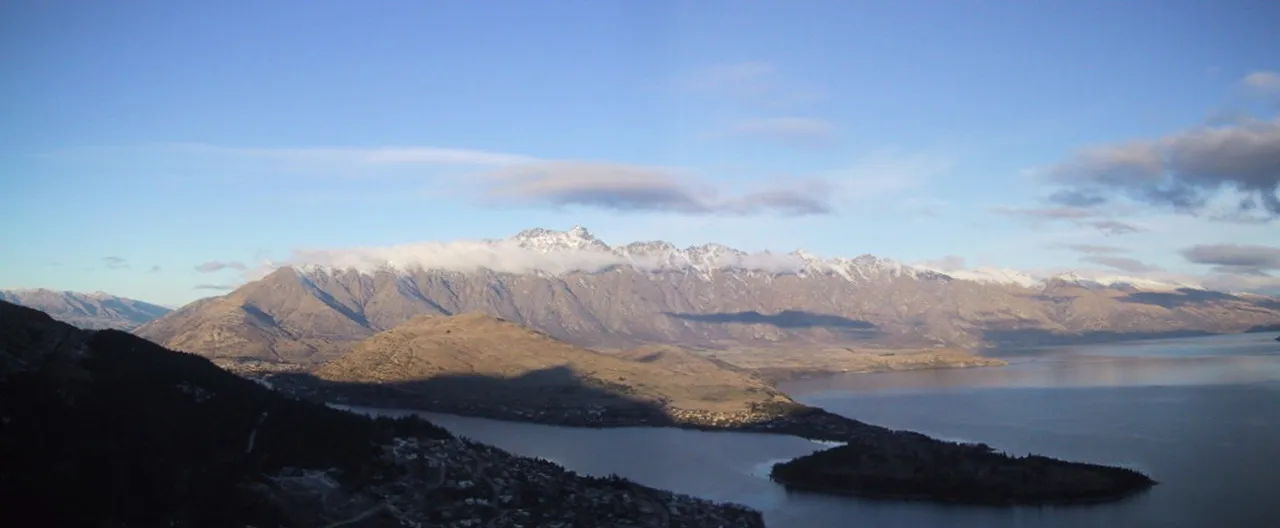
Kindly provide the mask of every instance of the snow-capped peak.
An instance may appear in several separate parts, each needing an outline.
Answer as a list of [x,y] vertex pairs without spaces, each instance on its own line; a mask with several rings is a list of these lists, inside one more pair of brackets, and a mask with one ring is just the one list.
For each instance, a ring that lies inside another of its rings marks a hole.
[[988,267],[979,267],[974,269],[958,270],[945,270],[925,268],[951,277],[956,279],[982,283],[1007,284],[1030,288],[1039,287],[1043,283],[1042,279],[1021,271],[1009,269]]
[[681,249],[666,241],[635,242],[612,247],[598,239],[583,226],[575,226],[565,231],[537,228],[527,229],[509,238],[477,241],[427,242],[388,247],[317,251],[299,256],[293,264],[306,273],[332,273],[349,270],[371,273],[425,269],[468,271],[483,269],[505,273],[561,274],[575,272],[597,273],[623,266],[649,272],[691,272],[706,276],[728,271],[811,276],[838,276],[853,282],[906,279],[921,280],[958,280],[1015,285],[1027,288],[1043,288],[1052,281],[1075,283],[1087,287],[1112,287],[1121,285],[1146,289],[1175,289],[1186,285],[1126,277],[1103,277],[1073,273],[1035,275],[1017,270],[984,267],[958,270],[941,269],[922,264],[912,265],[867,254],[851,258],[826,258],[800,250],[782,254],[765,251],[751,253],[720,244],[710,243]]
[[524,230],[512,237],[521,247],[542,252],[588,249],[606,251],[610,248],[594,236],[584,227],[576,225],[567,231],[562,232],[541,228],[533,228]]

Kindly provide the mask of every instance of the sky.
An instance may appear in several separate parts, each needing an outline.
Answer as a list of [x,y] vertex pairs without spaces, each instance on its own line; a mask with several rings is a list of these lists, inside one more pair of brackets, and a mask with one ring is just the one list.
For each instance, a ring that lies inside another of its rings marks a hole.
[[172,305],[223,293],[265,263],[323,251],[349,251],[422,242],[508,237],[526,228],[584,226],[610,245],[661,238],[681,247],[715,241],[749,251],[801,249],[828,257],[866,254],[949,269],[989,266],[1027,270],[1086,270],[1149,277],[1193,277],[1236,291],[1280,288],[1280,31],[1280,3],[1268,1],[758,1],[431,2],[171,1],[106,2],[14,0],[0,5],[0,287],[102,291]]

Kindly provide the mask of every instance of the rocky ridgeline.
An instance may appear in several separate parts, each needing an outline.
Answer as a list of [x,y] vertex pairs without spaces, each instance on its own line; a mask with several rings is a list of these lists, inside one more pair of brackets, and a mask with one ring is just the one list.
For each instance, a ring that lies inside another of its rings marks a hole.
[[372,485],[361,495],[346,494],[328,472],[291,470],[272,477],[269,483],[260,484],[257,491],[289,506],[292,525],[305,526],[351,525],[373,527],[599,527],[603,526],[662,527],[764,527],[759,513],[744,507],[717,503],[634,484],[618,477],[598,478],[579,476],[545,460],[515,456],[491,447],[461,439],[422,439],[398,438],[384,449],[382,460],[384,474],[395,474],[394,478]]

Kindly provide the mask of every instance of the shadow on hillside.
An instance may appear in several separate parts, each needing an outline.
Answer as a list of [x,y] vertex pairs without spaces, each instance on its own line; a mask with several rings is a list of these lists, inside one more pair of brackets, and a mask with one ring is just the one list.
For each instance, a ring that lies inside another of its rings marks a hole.
[[998,357],[1004,354],[1015,355],[1023,354],[1030,348],[1050,346],[1089,345],[1153,339],[1166,339],[1209,336],[1218,334],[1212,332],[1189,330],[1146,332],[1093,331],[1074,334],[1063,334],[1041,329],[991,330],[983,330],[983,340],[987,345],[984,355]]
[[1172,292],[1135,292],[1120,298],[1121,302],[1148,304],[1170,309],[1178,308],[1190,304],[1215,301],[1240,300],[1237,296],[1219,292],[1186,288],[1182,288]]
[[636,396],[624,376],[614,380],[583,378],[567,367],[557,366],[538,370],[510,378],[472,374],[439,375],[427,379],[381,383],[371,382],[339,382],[324,380],[308,373],[281,373],[269,375],[266,380],[278,390],[311,400],[361,407],[419,410],[464,415],[565,425],[594,426],[645,425],[662,426],[675,424],[662,408],[662,402],[647,401]]
[[[770,478],[793,491],[851,493],[871,498],[927,500],[1006,506],[1021,502],[1029,503],[1116,500],[1149,488],[1155,482],[1136,471],[1037,457],[1011,457],[982,444],[971,445],[935,439],[918,433],[886,429],[795,403],[779,403],[765,406],[752,416],[735,418],[709,413],[669,417],[658,403],[641,401],[607,382],[584,379],[563,367],[551,367],[509,379],[470,375],[451,375],[382,385],[363,383],[328,383],[306,374],[277,375],[268,380],[282,390],[349,407],[358,412],[371,408],[393,411],[415,410],[553,425],[602,428],[613,427],[666,426],[710,430],[782,434],[845,444],[816,459],[809,457],[788,463],[799,471],[772,469]],[[502,394],[519,394],[515,399],[505,399]],[[468,409],[465,402],[484,403]],[[838,476],[855,474],[856,480]]]
[[842,316],[795,310],[786,310],[775,314],[767,315],[757,311],[727,312],[703,314],[663,312],[665,316],[694,322],[724,324],[732,323],[741,324],[764,324],[783,329],[800,329],[817,328],[832,329],[848,333],[870,335],[878,334],[880,330],[877,325],[868,321],[851,319]]

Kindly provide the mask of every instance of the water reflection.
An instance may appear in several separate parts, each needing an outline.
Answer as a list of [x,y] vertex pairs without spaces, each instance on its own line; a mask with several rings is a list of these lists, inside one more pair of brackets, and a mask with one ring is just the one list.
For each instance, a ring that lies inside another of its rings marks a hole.
[[[719,501],[739,502],[764,510],[777,510],[788,498],[783,489],[768,480],[768,472],[773,462],[786,460],[828,447],[819,443],[788,436],[739,433],[719,433],[658,428],[586,429],[510,422],[433,413],[417,414],[462,436],[493,445],[513,453],[547,459],[584,474],[599,476],[618,474],[647,485]],[[416,414],[411,411],[373,409],[336,406],[344,409],[390,416]]]
[[1280,345],[1268,334],[1245,335],[1151,341],[1097,346],[1036,349],[1021,355],[1006,355],[1011,364],[1003,368],[948,369],[928,371],[855,374],[787,383],[782,388],[789,393],[821,397],[824,392],[851,393],[890,391],[909,392],[1021,387],[1025,388],[1118,387],[1124,386],[1244,384],[1280,379]]
[[583,473],[601,476],[615,473],[648,485],[716,500],[737,502],[761,509],[771,527],[797,528],[865,525],[889,527],[945,526],[954,527],[1022,526],[1041,527],[1110,526],[1146,527],[1263,526],[1280,517],[1280,501],[1274,500],[1275,471],[1280,461],[1280,346],[1267,334],[1040,350],[1015,358],[1011,367],[857,375],[787,384],[784,388],[803,401],[864,421],[962,441],[980,441],[1012,453],[1036,452],[1056,457],[1136,467],[1162,482],[1150,492],[1123,502],[1092,506],[997,509],[979,507],[881,501],[787,493],[766,478],[771,464],[825,447],[802,439],[768,435],[641,428],[599,430],[558,427],[431,414],[426,417],[460,434],[521,454],[546,458]]

